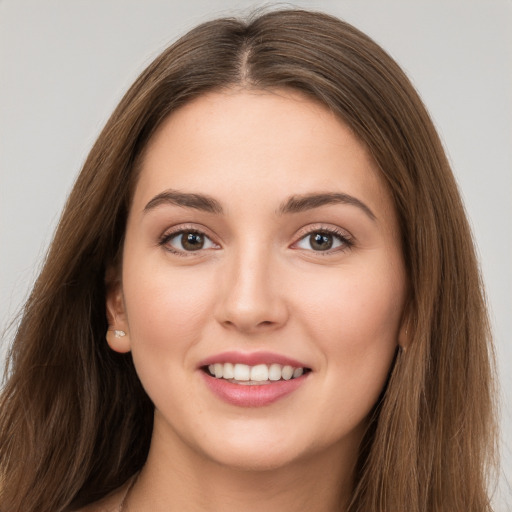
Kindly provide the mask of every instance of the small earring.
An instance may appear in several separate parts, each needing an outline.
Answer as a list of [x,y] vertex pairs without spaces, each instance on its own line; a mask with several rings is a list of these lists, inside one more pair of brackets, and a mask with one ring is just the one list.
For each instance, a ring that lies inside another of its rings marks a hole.
[[121,330],[114,330],[114,334],[116,338],[120,338],[125,336],[126,335],[125,331]]

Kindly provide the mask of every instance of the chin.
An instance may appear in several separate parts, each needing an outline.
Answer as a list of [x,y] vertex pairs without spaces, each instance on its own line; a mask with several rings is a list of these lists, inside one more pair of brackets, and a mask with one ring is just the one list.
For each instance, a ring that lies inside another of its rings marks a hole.
[[289,435],[289,430],[278,436],[273,435],[251,435],[238,437],[232,436],[224,438],[221,443],[213,442],[204,447],[204,452],[209,459],[222,466],[243,471],[272,471],[292,465],[312,454],[309,443]]
[[297,462],[301,457],[283,452],[275,452],[271,453],[267,450],[247,450],[244,452],[240,450],[233,451],[233,452],[221,454],[211,454],[211,460],[224,467],[245,472],[261,472],[274,471],[292,465]]

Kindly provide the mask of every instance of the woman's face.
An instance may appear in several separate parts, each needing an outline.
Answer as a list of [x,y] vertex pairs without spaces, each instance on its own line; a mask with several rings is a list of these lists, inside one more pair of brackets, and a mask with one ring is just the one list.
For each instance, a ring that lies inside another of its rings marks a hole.
[[349,128],[324,107],[299,94],[284,90],[272,92],[230,90],[203,95],[172,114],[158,130],[147,148],[128,219],[120,285],[110,291],[106,305],[115,328],[125,330],[128,336],[111,339],[111,347],[119,351],[131,350],[138,374],[155,407],[155,442],[181,448],[183,452],[239,468],[273,468],[327,453],[340,458],[357,448],[368,415],[385,384],[397,346],[407,284],[393,203],[371,157]]

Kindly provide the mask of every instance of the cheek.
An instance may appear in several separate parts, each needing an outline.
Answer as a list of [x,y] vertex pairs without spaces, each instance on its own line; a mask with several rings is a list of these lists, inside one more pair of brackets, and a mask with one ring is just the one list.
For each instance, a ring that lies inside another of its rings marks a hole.
[[323,284],[317,281],[303,310],[303,320],[310,337],[323,354],[325,369],[322,390],[318,395],[319,407],[330,412],[329,427],[332,436],[337,437],[339,425],[357,425],[362,423],[377,401],[386,383],[396,351],[399,327],[402,313],[404,290],[403,279],[399,273],[385,274],[356,271],[343,273],[340,277]]
[[315,329],[318,333],[332,334],[336,332],[348,334],[353,334],[345,341],[350,344],[350,339],[357,345],[365,341],[370,342],[383,336],[396,335],[402,313],[404,292],[403,279],[397,271],[387,275],[372,271],[357,272],[350,269],[345,272],[334,273],[325,280],[316,279],[308,287],[308,291],[300,292],[304,298],[304,313],[316,325]]
[[338,370],[337,376],[344,376],[344,386],[361,385],[364,381],[364,377],[379,382],[385,381],[397,344],[405,293],[405,279],[403,273],[397,265],[394,270],[387,259],[387,265],[365,264],[344,268],[323,279],[313,279],[308,288],[308,294],[304,289],[299,292],[304,298],[302,305],[302,320],[311,337],[321,349],[325,358],[325,364]]
[[183,387],[182,383],[187,381],[187,371],[194,368],[190,355],[203,336],[205,326],[211,314],[211,292],[214,288],[213,284],[196,275],[193,279],[188,272],[179,272],[164,263],[160,265],[148,265],[147,269],[140,265],[133,265],[127,260],[123,274],[123,288],[133,361],[138,375],[146,391],[158,410],[174,409],[178,403],[186,404],[194,400],[191,389]]
[[190,272],[177,271],[164,264],[146,269],[126,263],[126,270],[123,275],[123,287],[127,317],[133,345],[132,349],[135,354],[141,349],[152,352],[171,352],[178,353],[197,342],[210,312],[211,294],[213,287],[208,280]]

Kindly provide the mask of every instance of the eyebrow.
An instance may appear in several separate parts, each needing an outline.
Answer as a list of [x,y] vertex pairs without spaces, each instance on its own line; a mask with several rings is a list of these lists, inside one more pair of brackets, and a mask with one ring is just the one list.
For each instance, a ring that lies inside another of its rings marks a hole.
[[[299,213],[326,205],[335,204],[345,204],[358,207],[372,220],[376,219],[375,215],[367,205],[358,199],[350,195],[343,193],[312,193],[303,195],[295,195],[286,200],[279,208],[277,212],[280,215],[295,213]],[[169,204],[198,210],[216,214],[223,214],[223,209],[220,203],[215,199],[210,196],[202,194],[181,192],[169,189],[157,195],[148,202],[144,209],[145,213],[154,209],[162,205]]]
[[166,204],[170,204],[182,207],[190,208],[216,214],[222,214],[223,210],[222,207],[218,201],[211,197],[206,195],[193,193],[185,193],[174,190],[167,190],[153,197],[146,205],[143,212],[147,212],[159,206]]
[[350,195],[343,193],[311,193],[313,194],[295,195],[291,197],[280,206],[277,213],[282,214],[297,213],[320,207],[325,205],[336,204],[344,204],[357,207],[363,211],[372,221],[376,221],[376,216],[368,206],[358,199]]

